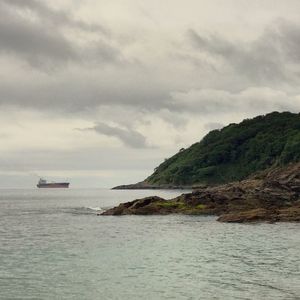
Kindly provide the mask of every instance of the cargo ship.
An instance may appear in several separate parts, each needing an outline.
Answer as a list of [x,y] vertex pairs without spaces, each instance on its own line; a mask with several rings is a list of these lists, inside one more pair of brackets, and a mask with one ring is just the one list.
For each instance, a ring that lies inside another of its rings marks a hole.
[[37,185],[38,188],[69,188],[69,184],[71,183],[65,182],[52,182],[48,183],[45,179],[41,178],[40,179]]

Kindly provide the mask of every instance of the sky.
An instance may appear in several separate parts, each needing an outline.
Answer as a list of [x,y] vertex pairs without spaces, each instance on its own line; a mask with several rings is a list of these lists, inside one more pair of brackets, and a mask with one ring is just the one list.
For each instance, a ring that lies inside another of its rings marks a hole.
[[300,0],[163,0],[0,0],[0,188],[19,187],[34,187],[40,176],[52,180],[69,180],[72,187],[105,187],[141,181],[153,172],[154,168],[166,158],[198,141],[211,130],[248,118],[274,111],[300,112]]

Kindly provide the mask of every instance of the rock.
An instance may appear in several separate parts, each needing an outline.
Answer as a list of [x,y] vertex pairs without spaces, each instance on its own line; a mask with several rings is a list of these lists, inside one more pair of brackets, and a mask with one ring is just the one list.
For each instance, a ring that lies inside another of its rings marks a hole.
[[278,214],[278,218],[280,221],[289,222],[300,222],[300,203],[290,207],[281,209]]
[[300,162],[283,167],[273,168],[269,170],[242,181],[211,187],[206,187],[202,186],[198,189],[194,189],[193,192],[184,194],[171,200],[166,200],[159,197],[148,197],[121,204],[116,207],[106,211],[101,215],[152,214],[168,214],[172,213],[191,214],[209,214],[218,215],[221,222],[244,222],[267,221],[271,222],[280,221],[300,221]]
[[252,210],[239,212],[224,214],[220,216],[217,220],[221,222],[235,222],[239,223],[248,222],[253,222],[270,220],[270,218],[273,219],[275,218],[275,215],[269,213],[266,209],[262,208],[258,208]]
[[152,196],[154,197],[148,197],[140,199],[125,203],[122,203],[118,206],[108,210],[102,213],[101,215],[118,215],[137,214],[153,214],[158,213],[159,207],[157,207],[156,203],[159,202],[165,202],[166,200],[156,196]]

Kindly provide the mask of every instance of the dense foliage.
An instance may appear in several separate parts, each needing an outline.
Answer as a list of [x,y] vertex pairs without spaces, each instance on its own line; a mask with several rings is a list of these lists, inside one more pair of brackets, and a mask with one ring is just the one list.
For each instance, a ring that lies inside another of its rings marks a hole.
[[300,114],[295,114],[288,112],[279,113],[274,112],[267,115],[245,120],[239,124],[231,124],[220,130],[214,130],[209,133],[199,142],[186,149],[181,149],[177,154],[166,160],[156,168],[154,173],[146,179],[146,182],[158,185],[168,184],[181,185],[185,185],[206,183],[210,184],[223,183],[242,179],[257,171],[262,170],[274,165],[286,164],[295,161],[300,161]]

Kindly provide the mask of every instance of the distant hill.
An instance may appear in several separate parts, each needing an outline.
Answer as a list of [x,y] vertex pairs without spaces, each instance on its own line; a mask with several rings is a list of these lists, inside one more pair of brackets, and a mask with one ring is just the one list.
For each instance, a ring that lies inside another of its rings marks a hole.
[[300,161],[300,114],[296,114],[288,112],[273,112],[266,115],[256,117],[252,119],[247,119],[238,124],[231,124],[219,130],[214,130],[208,133],[201,141],[194,144],[186,149],[181,149],[178,153],[166,160],[157,167],[152,175],[145,180],[137,184],[121,186],[115,188],[125,189],[169,187],[167,188],[207,184],[221,184],[244,179],[255,172],[263,170],[273,166],[285,165],[290,162]]

